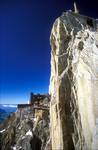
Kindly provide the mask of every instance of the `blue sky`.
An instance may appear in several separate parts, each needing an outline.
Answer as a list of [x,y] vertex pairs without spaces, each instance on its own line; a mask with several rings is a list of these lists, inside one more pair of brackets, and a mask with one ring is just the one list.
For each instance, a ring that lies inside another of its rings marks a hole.
[[[14,103],[26,103],[29,98],[30,92],[41,93],[47,93],[49,84],[50,72],[50,46],[49,39],[52,26],[55,19],[60,16],[63,11],[70,9],[72,9],[73,5],[73,0],[0,0],[0,103],[7,103],[5,104]],[[77,0],[78,5],[81,13],[93,17],[98,18],[97,13],[98,15],[97,4],[93,2],[81,0]]]

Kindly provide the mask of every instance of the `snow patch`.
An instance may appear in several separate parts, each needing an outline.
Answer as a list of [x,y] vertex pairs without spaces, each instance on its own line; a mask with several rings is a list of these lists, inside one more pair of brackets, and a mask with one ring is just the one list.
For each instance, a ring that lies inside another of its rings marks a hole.
[[26,136],[31,135],[29,136],[33,136],[32,131],[29,130],[26,134]]
[[24,137],[23,135],[22,140],[25,139],[25,135]]
[[16,146],[15,146],[11,148],[14,150],[16,150]]
[[37,119],[36,118],[32,119],[34,120],[35,123]]
[[15,146],[10,148],[12,148],[12,150],[17,150],[17,149],[19,150],[23,147],[19,146],[21,147],[17,146],[18,147]]
[[21,126],[17,129],[21,130]]
[[4,129],[0,131],[0,133],[6,132],[4,131],[7,129]]

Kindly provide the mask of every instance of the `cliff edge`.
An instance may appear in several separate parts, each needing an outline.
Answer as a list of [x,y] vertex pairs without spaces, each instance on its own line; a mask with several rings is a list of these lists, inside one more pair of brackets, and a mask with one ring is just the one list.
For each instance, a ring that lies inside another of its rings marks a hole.
[[50,39],[51,43],[51,74],[49,92],[51,96],[50,111],[50,119],[51,131],[50,133],[52,141],[52,149],[65,150],[97,150],[98,148],[98,20],[89,17],[74,13],[70,11],[66,11],[58,18],[57,18],[53,26]]
[[33,103],[27,104],[19,104],[16,112],[11,114],[1,125],[0,123],[0,149],[3,150],[45,150],[50,149],[50,139],[49,122],[50,122],[49,115],[49,97],[48,97],[45,95],[33,95],[34,101],[29,101]]

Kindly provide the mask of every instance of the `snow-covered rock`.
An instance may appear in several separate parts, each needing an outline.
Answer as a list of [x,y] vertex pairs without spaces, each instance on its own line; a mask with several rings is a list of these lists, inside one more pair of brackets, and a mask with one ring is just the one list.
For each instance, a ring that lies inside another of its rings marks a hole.
[[2,133],[7,129],[4,129],[0,131],[0,133]]
[[29,130],[26,134],[27,137],[28,135],[32,137],[33,135],[31,130]]

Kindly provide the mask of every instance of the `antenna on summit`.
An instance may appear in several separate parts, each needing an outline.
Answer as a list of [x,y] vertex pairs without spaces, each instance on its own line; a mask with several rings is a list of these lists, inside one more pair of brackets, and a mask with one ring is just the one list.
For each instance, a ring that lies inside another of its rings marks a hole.
[[78,9],[77,8],[76,2],[74,2],[74,11],[75,13],[79,13]]

